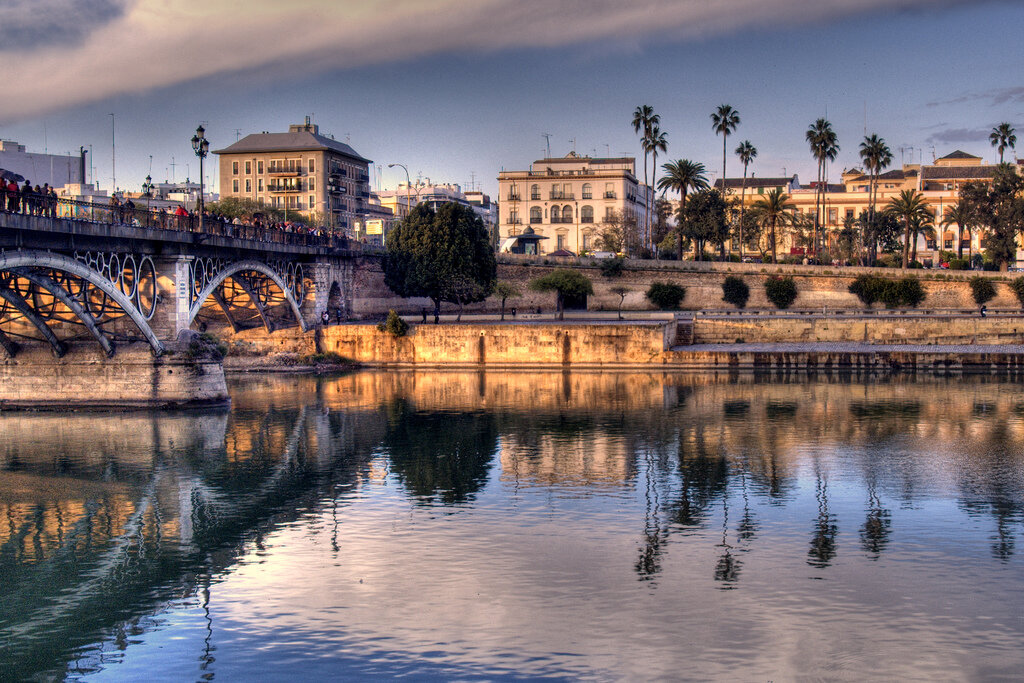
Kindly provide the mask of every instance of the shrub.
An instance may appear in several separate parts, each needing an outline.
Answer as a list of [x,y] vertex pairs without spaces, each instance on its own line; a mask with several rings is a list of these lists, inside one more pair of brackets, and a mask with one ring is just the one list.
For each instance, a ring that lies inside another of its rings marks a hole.
[[970,263],[968,259],[964,259],[953,258],[948,261],[948,265],[950,270],[966,270],[970,269]]
[[765,281],[765,288],[766,296],[773,305],[780,309],[786,309],[794,302],[797,297],[797,290],[795,282],[791,276],[769,276]]
[[926,294],[919,280],[914,277],[908,277],[897,280],[883,279],[879,294],[879,298],[887,308],[895,308],[903,306],[915,307],[925,300]]
[[856,296],[865,305],[869,306],[879,299],[880,291],[885,282],[884,278],[872,275],[863,274],[856,277],[852,283],[848,286],[848,291]]
[[1009,283],[1010,288],[1016,296],[1022,307],[1024,307],[1024,276],[1016,278]]
[[981,305],[985,304],[996,296],[996,290],[994,285],[990,279],[980,276],[975,276],[968,281],[972,292],[972,296],[976,304]]
[[624,268],[624,259],[621,257],[614,257],[616,258],[607,259],[602,262],[600,267],[602,276],[610,278],[615,277],[619,277],[623,274]]
[[656,281],[651,284],[645,295],[648,300],[655,306],[660,309],[677,309],[684,298],[686,292],[685,288],[677,284],[661,282]]
[[405,336],[410,326],[399,316],[395,310],[391,309],[385,321],[377,326],[378,330],[392,335],[396,337],[400,337]]
[[744,308],[749,298],[750,291],[748,285],[741,278],[734,276],[727,276],[723,282],[722,286],[723,292],[723,300],[741,309]]

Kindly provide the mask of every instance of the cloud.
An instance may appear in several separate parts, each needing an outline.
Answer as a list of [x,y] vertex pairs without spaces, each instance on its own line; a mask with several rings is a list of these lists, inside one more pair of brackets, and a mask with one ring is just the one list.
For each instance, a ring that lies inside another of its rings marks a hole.
[[992,128],[949,128],[931,134],[927,139],[927,143],[949,143],[972,142],[987,142]]
[[63,44],[81,45],[91,32],[124,16],[128,0],[5,0],[0,6],[0,43],[5,51],[18,52],[44,46]]
[[[11,20],[19,29],[4,28],[0,40],[0,59],[17,78],[8,80],[0,104],[0,121],[11,121],[112,96],[172,86],[197,79],[256,71],[273,78],[311,77],[327,71],[425,58],[440,54],[475,54],[506,50],[591,45],[603,40],[626,46],[645,39],[682,40],[726,34],[745,28],[819,22],[856,14],[886,10],[923,9],[965,4],[968,0],[830,0],[811,4],[803,0],[576,0],[394,0],[384,3],[338,0],[247,0],[136,0],[128,5],[128,0],[14,0],[11,9],[0,10],[0,26]],[[41,15],[30,20],[20,17],[41,5]]]
[[1009,103],[1024,103],[1024,86],[1011,86],[1013,87],[998,88],[985,91],[979,91],[969,92],[949,99],[930,102],[926,106],[932,107],[981,101],[993,106],[1003,105]]

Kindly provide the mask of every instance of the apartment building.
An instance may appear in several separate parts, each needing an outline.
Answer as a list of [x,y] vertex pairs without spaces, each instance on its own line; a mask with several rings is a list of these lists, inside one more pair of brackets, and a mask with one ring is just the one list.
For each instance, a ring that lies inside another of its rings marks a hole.
[[221,198],[234,197],[247,198],[274,207],[303,214],[317,212],[328,226],[349,230],[366,211],[369,197],[369,165],[373,162],[359,155],[351,146],[319,133],[319,128],[307,117],[303,124],[290,125],[288,133],[264,132],[247,136],[226,148],[214,151],[219,157]]

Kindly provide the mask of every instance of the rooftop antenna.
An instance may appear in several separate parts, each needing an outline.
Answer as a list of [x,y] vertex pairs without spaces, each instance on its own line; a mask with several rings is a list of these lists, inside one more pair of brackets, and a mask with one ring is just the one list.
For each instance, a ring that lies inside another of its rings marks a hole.
[[546,147],[547,153],[546,158],[551,158],[550,141],[551,134],[543,133],[540,135],[545,138],[546,142]]
[[236,142],[239,141],[241,132],[242,132],[242,129],[235,128],[234,131],[236,134]]
[[471,177],[469,185],[470,185],[469,190],[471,191],[475,191],[476,187],[475,176],[475,171],[471,171],[470,174]]
[[174,183],[175,181],[175,169],[176,165],[174,156],[172,155],[170,164],[171,174],[171,182]]
[[576,138],[574,137],[569,140],[572,146],[572,151],[574,155],[576,152]]
[[611,156],[610,149],[610,145],[606,143],[606,153],[609,158]]

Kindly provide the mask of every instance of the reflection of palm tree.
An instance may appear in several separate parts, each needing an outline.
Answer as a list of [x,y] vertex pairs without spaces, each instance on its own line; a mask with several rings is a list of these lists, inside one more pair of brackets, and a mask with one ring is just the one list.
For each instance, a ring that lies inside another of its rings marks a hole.
[[889,511],[882,506],[876,490],[876,483],[873,475],[869,475],[867,483],[869,498],[869,505],[865,522],[860,531],[861,543],[862,547],[872,560],[877,560],[887,544],[891,533],[891,516]]
[[652,580],[661,570],[662,547],[666,539],[666,532],[663,528],[660,518],[660,503],[651,450],[647,448],[644,455],[645,467],[645,519],[644,542],[640,550],[640,555],[634,566],[641,580]]
[[825,568],[830,566],[837,553],[836,537],[838,530],[834,515],[830,514],[828,504],[827,482],[821,475],[816,465],[816,498],[818,502],[818,516],[815,523],[807,561],[809,565],[818,568]]
[[740,570],[742,564],[739,559],[732,555],[732,547],[728,542],[728,491],[726,490],[722,495],[723,506],[722,541],[720,546],[724,549],[716,564],[714,578],[723,585],[718,587],[726,590],[735,588],[737,583]]

